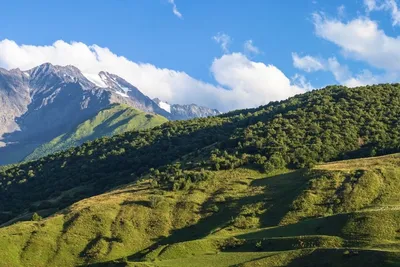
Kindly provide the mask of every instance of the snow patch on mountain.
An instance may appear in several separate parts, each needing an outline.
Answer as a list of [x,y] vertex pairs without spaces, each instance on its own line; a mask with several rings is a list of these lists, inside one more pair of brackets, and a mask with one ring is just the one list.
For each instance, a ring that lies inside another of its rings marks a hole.
[[115,93],[123,97],[128,98],[129,98],[129,95],[125,93],[118,91],[115,92]]
[[171,105],[168,103],[163,101],[158,98],[153,99],[153,101],[161,108],[169,113],[171,113]]
[[104,81],[103,81],[99,75],[100,74],[95,74],[83,73],[84,76],[91,82],[97,86],[102,88],[106,88],[107,86]]
[[160,108],[161,108],[170,113],[171,113],[171,105],[168,104],[168,103],[160,101],[158,104]]

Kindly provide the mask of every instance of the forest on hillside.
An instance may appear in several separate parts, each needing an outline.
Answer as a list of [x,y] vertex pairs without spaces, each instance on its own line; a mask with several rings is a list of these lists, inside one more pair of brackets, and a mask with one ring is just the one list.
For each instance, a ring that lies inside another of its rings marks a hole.
[[[178,190],[189,187],[192,183],[212,177],[214,170],[231,169],[242,167],[254,168],[267,172],[283,168],[297,169],[310,167],[319,162],[328,162],[333,160],[371,156],[400,151],[400,84],[384,84],[371,86],[352,88],[340,86],[331,86],[292,97],[287,100],[276,102],[255,109],[239,110],[215,117],[190,120],[169,122],[149,130],[129,132],[109,138],[101,138],[74,148],[33,161],[0,168],[0,222],[6,221],[27,210],[60,209],[80,199],[104,192],[116,186],[135,181],[141,178],[151,179],[154,185],[171,190]],[[72,194],[64,193],[77,187],[82,189]]]

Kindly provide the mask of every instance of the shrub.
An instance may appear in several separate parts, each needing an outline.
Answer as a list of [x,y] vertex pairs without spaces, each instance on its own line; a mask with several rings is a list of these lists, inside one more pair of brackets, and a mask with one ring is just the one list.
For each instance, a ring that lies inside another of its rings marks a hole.
[[219,211],[219,209],[217,205],[216,204],[212,204],[208,209],[208,211],[213,212],[215,213]]
[[35,212],[32,216],[31,220],[34,221],[41,221],[42,219],[42,218],[39,214]]
[[262,241],[258,241],[256,244],[256,249],[258,250],[262,250]]
[[161,196],[157,196],[152,195],[149,199],[150,205],[151,208],[155,208],[159,206],[159,205],[162,201],[162,197]]
[[259,218],[255,217],[248,217],[241,215],[234,219],[233,224],[236,228],[244,229],[257,228],[259,225]]

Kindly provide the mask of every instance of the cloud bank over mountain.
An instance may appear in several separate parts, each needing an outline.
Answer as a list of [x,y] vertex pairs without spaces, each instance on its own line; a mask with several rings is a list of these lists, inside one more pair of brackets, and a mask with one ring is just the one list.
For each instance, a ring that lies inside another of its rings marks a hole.
[[305,91],[309,86],[302,83],[295,83],[275,66],[250,60],[244,53],[227,53],[213,60],[210,67],[210,71],[216,83],[207,83],[190,76],[184,72],[163,68],[159,68],[155,65],[135,62],[114,53],[110,49],[96,45],[88,45],[81,42],[73,42],[69,43],[59,40],[48,46],[22,45],[10,40],[0,40],[0,67],[7,69],[19,68],[23,71],[47,62],[57,65],[73,65],[79,68],[85,75],[92,76],[97,74],[101,71],[107,71],[120,76],[139,88],[143,93],[153,98],[157,97],[169,102],[182,104],[193,103],[219,109],[225,111],[241,108],[253,107],[265,104],[271,101],[280,100]]

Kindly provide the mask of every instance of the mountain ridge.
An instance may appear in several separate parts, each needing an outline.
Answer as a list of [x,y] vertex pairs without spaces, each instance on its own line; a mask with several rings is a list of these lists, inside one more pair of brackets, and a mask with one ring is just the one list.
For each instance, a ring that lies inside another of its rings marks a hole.
[[[118,76],[104,71],[99,72],[98,78],[104,86],[100,87],[89,79],[77,68],[73,66],[59,66],[45,63],[41,65],[26,71],[15,69],[9,71],[4,69],[0,69],[0,104],[2,108],[0,112],[0,164],[14,163],[21,160],[33,151],[36,147],[48,142],[57,136],[69,131],[78,124],[92,117],[101,110],[114,103],[125,104],[142,111],[161,115],[169,119],[175,119],[172,115],[158,106],[155,102],[145,95],[137,88]],[[193,118],[193,114],[189,115],[178,118],[183,119]]]

